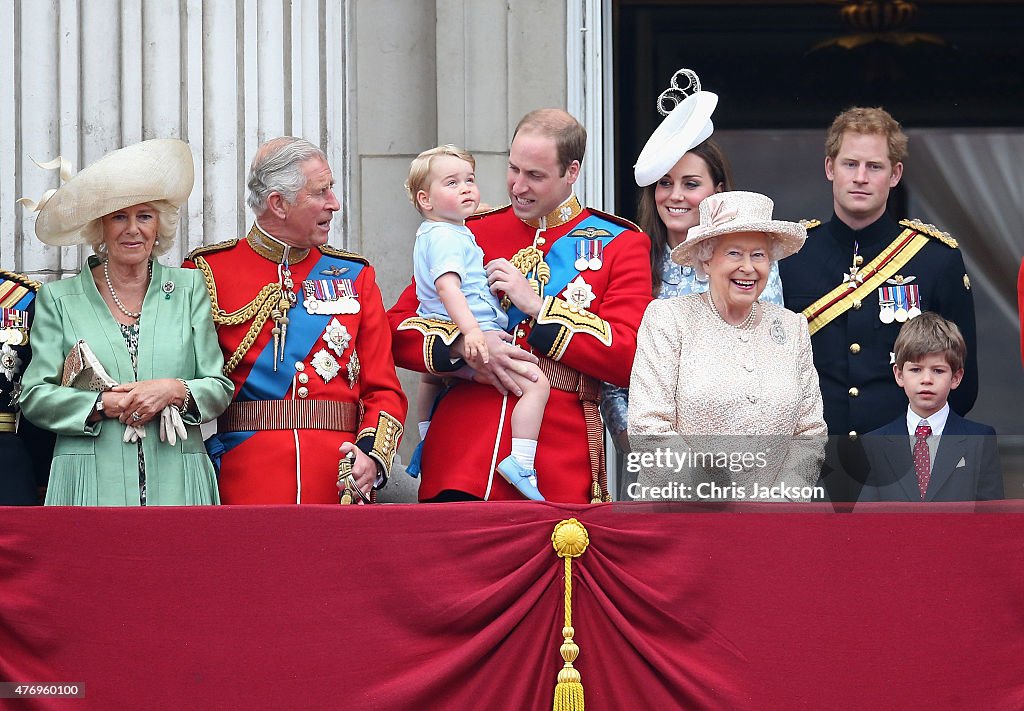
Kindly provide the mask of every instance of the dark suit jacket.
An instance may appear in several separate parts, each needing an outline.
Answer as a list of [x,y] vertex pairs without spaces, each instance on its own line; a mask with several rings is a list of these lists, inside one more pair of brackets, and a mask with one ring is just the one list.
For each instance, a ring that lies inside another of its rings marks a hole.
[[[937,448],[925,501],[967,501],[1004,499],[1002,474],[998,457],[996,434],[992,427],[962,418],[951,410]],[[861,438],[868,468],[867,478],[858,501],[921,501],[913,463],[911,440],[904,415]]]

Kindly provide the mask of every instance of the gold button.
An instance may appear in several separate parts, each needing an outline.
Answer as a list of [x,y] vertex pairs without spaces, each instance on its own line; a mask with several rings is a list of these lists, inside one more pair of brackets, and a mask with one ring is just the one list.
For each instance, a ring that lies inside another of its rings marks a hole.
[[853,309],[858,310],[861,308],[862,304],[861,300],[855,300],[857,299],[853,300],[852,305]]
[[854,259],[854,264],[858,267],[862,265],[864,260],[863,256],[859,255],[857,255]]
[[307,387],[300,387],[297,391],[298,397],[303,399],[308,397],[309,392]]
[[860,352],[861,348],[859,344],[857,343],[852,343],[849,347],[850,352],[853,354],[857,354]]
[[855,441],[858,437],[858,433],[855,431],[850,431],[848,436],[851,441]]
[[297,379],[299,383],[304,384],[308,383],[309,379],[309,375],[303,372],[298,374]]
[[859,392],[858,388],[854,387],[851,387],[848,392],[849,392],[849,396],[855,398],[859,396]]
[[538,237],[536,241],[536,245],[540,246],[544,245],[546,241],[544,237]]

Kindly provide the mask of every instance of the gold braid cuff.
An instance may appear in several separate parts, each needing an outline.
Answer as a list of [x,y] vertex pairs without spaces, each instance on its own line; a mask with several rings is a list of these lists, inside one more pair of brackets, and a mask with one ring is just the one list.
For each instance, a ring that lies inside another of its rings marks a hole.
[[267,284],[259,291],[254,299],[239,309],[229,313],[220,308],[215,280],[212,269],[202,256],[195,256],[194,261],[198,269],[202,272],[211,301],[211,307],[214,323],[218,325],[239,325],[251,320],[250,326],[239,345],[225,363],[223,371],[226,375],[231,373],[252,346],[283,294],[280,285],[275,283]]
[[373,459],[382,467],[385,477],[389,475],[397,449],[403,433],[403,425],[395,418],[382,410],[379,414],[377,425],[375,429],[366,428],[359,433],[359,439],[365,434],[373,434],[373,442],[371,450],[368,454]]
[[536,320],[536,324],[554,324],[562,326],[563,330],[555,339],[551,350],[546,356],[555,360],[560,359],[573,336],[579,333],[591,335],[606,346],[612,346],[612,331],[609,323],[595,314],[583,308],[571,304],[560,298],[548,296],[544,300],[539,314]]

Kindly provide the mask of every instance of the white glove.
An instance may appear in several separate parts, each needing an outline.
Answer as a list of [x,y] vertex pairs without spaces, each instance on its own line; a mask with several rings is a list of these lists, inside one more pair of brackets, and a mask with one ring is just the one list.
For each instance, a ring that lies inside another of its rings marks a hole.
[[145,438],[146,435],[144,426],[134,426],[130,424],[127,424],[123,438],[123,442],[128,443],[133,443]]
[[168,405],[162,411],[160,417],[160,439],[173,446],[176,444],[178,436],[183,440],[187,439],[187,430],[180,415],[179,410],[175,407]]

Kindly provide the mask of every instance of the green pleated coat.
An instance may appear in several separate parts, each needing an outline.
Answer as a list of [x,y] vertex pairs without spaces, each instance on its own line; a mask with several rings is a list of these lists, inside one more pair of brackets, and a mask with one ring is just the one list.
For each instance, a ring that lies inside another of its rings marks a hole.
[[[80,338],[85,340],[111,377],[122,384],[135,381],[131,360],[119,327],[97,289],[90,268],[97,263],[94,257],[78,276],[44,285],[38,294],[32,334],[33,359],[23,378],[22,411],[31,422],[58,434],[45,504],[61,505],[139,506],[138,445],[123,443],[124,425],[108,417],[92,425],[85,422],[94,409],[97,393],[60,386],[64,357]],[[143,447],[146,465],[148,505],[187,505],[220,503],[215,473],[204,446],[199,424],[215,419],[229,405],[234,385],[222,372],[223,360],[212,320],[210,300],[200,271],[166,267],[154,261],[152,279],[144,299],[138,346],[138,381],[180,377],[187,382],[199,415],[191,411],[183,415],[189,436],[172,446],[159,439],[159,416],[147,424]]]

